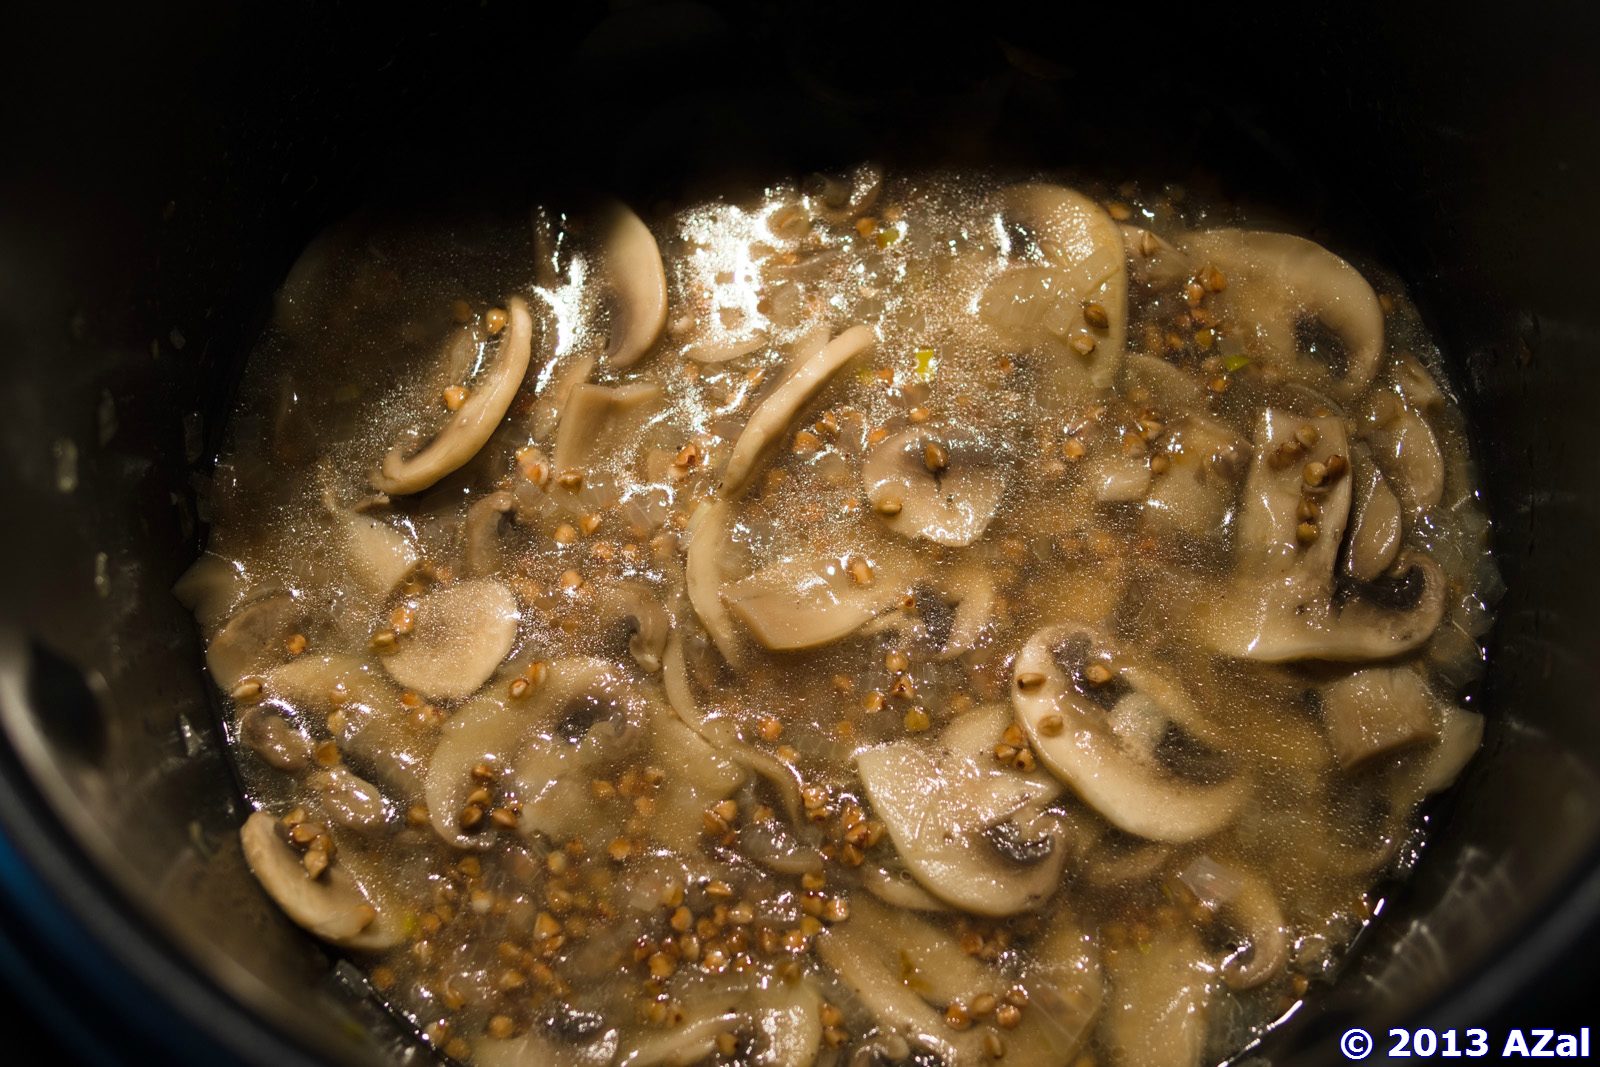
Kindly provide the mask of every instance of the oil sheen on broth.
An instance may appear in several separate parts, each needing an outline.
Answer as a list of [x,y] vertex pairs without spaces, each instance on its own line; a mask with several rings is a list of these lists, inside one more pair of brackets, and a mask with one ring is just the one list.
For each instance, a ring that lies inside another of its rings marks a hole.
[[451,1057],[476,1064],[1092,1064],[1191,1067],[1235,1053],[1333,974],[1380,885],[1415,859],[1419,804],[1452,783],[1480,743],[1481,717],[1463,707],[1498,587],[1461,421],[1415,312],[1395,285],[1300,237],[1251,228],[1235,209],[1168,190],[1104,189],[976,176],[887,176],[872,167],[642,219],[624,206],[464,223],[358,218],[322,237],[291,274],[247,377],[214,484],[210,549],[178,587],[209,636],[207,656],[256,813],[240,831],[250,868],[287,916],[363,964],[377,993]]

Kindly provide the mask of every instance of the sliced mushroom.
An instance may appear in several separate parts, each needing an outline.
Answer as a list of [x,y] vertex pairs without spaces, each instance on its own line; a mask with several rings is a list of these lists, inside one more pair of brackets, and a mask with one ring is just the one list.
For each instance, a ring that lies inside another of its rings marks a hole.
[[550,375],[549,383],[542,386],[534,411],[533,430],[537,440],[548,441],[557,432],[559,423],[575,390],[587,381],[594,372],[596,361],[592,356],[579,358],[557,372],[553,367],[546,372]]
[[[1180,779],[1126,748],[1112,732],[1094,683],[1075,670],[1077,677],[1069,678],[1057,659],[1056,650],[1073,640],[1086,638],[1090,648],[1107,648],[1109,643],[1092,628],[1071,624],[1046,627],[1036,632],[1017,656],[1013,689],[1013,708],[1041,762],[1112,824],[1125,832],[1154,840],[1180,843],[1215,834],[1231,822],[1249,793],[1245,780],[1236,777],[1214,785]],[[1198,723],[1198,714],[1184,708],[1180,687],[1162,677],[1154,668],[1120,663],[1117,684],[1150,697],[1177,719]]]
[[219,626],[247,595],[250,585],[242,563],[207,552],[197,558],[173,586],[173,594],[195,617],[202,630],[209,633]]
[[627,626],[629,653],[642,670],[652,673],[660,670],[672,624],[657,592],[638,581],[625,581],[617,584],[601,586],[591,607],[596,631],[604,631],[619,624]]
[[811,356],[802,360],[755,409],[735,444],[723,474],[721,494],[728,499],[738,496],[747,485],[767,453],[777,442],[797,415],[842,368],[874,344],[874,334],[868,327],[859,325],[843,331]]
[[980,538],[997,510],[1005,488],[1005,476],[994,460],[994,449],[970,431],[952,427],[940,430],[921,425],[903,431],[879,443],[864,462],[862,473],[868,499],[888,528],[909,539],[924,538],[937,544],[955,547],[969,545]]
[[733,360],[759,350],[768,344],[771,338],[764,332],[758,332],[726,340],[703,339],[687,343],[682,350],[682,358],[705,364],[718,364]]
[[722,600],[722,590],[726,577],[723,567],[729,545],[730,505],[722,500],[708,499],[699,503],[693,511],[686,531],[688,542],[685,559],[685,583],[689,599],[701,623],[717,648],[729,662],[737,664],[741,659],[735,622]]
[[720,1034],[740,1032],[752,1034],[753,1044],[745,1061],[755,1067],[794,1067],[815,1062],[822,1041],[821,998],[806,980],[786,982],[773,982],[763,989],[743,983],[732,983],[725,989],[699,990],[684,997],[685,1020],[664,1033],[652,1033],[623,1050],[616,1062],[621,1067],[652,1067],[656,1065],[690,1066],[714,1058]]
[[1443,495],[1445,474],[1443,456],[1435,434],[1425,418],[1392,394],[1378,392],[1369,403],[1366,415],[1368,431],[1378,462],[1409,511],[1414,513],[1438,504]]
[[863,875],[863,886],[875,897],[894,908],[912,911],[940,913],[953,911],[949,904],[927,892],[908,870],[897,866],[892,868],[876,865],[866,869]]
[[1105,453],[1093,460],[1087,476],[1093,488],[1095,499],[1104,504],[1132,503],[1144,499],[1152,484],[1152,471],[1147,459],[1127,456],[1120,453]]
[[[1082,194],[1058,185],[1031,183],[1011,187],[1001,194],[1001,216],[1026,227],[1035,237],[1046,266],[1012,266],[990,282],[979,300],[979,316],[1006,342],[1037,350],[1045,361],[1041,371],[1042,400],[1053,407],[1086,389],[1102,389],[1114,383],[1125,344],[1127,289],[1124,246],[1121,231],[1100,206]],[[1102,312],[1104,325],[1090,324],[1084,311],[1093,304]]]
[[321,793],[323,808],[336,823],[350,828],[365,829],[382,825],[386,819],[386,806],[381,791],[340,764],[333,767],[318,770],[307,778],[307,784]]
[[374,906],[342,865],[331,865],[317,878],[310,877],[298,854],[278,833],[277,820],[267,812],[256,811],[242,825],[239,836],[247,865],[274,902],[297,924],[321,939],[345,948],[375,951],[389,948],[403,940],[403,932],[386,911]]
[[[1375,293],[1362,275],[1342,259],[1314,242],[1288,234],[1232,229],[1221,229],[1189,234],[1179,244],[1193,259],[1215,266],[1225,278],[1226,289],[1211,297],[1222,307],[1224,319],[1253,334],[1264,357],[1284,362],[1319,381],[1330,379],[1339,383],[1346,395],[1358,394],[1373,381],[1381,358],[1384,335],[1383,313]],[[1300,342],[1301,326],[1309,318],[1336,334],[1339,342],[1333,354],[1307,353]]]
[[[591,657],[569,657],[549,663],[543,681],[518,699],[497,691],[485,692],[450,718],[443,727],[428,768],[424,794],[433,828],[448,842],[462,848],[480,847],[484,837],[463,830],[462,817],[470,796],[481,784],[472,773],[480,763],[488,767],[502,784],[513,783],[521,805],[520,827],[525,833],[548,832],[558,836],[580,832],[594,802],[585,777],[574,772],[608,740],[638,735],[651,720],[650,700],[609,662]],[[595,735],[586,751],[579,748],[596,724],[604,724],[606,732]]]
[[464,573],[470,577],[483,577],[491,575],[500,569],[499,532],[503,519],[515,508],[515,498],[509,491],[501,490],[481,498],[469,507],[463,521],[463,549]]
[[564,1040],[562,1036],[533,1030],[515,1037],[502,1039],[483,1037],[473,1041],[472,1062],[478,1067],[601,1067],[611,1067],[616,1061],[620,1036],[616,1028],[602,1028],[595,1035],[583,1040]]
[[1381,472],[1364,450],[1357,448],[1352,455],[1353,500],[1348,541],[1343,563],[1345,573],[1360,581],[1371,582],[1378,580],[1393,564],[1400,550],[1403,530],[1403,519],[1400,501]]
[[942,583],[947,592],[956,603],[948,630],[937,656],[941,661],[954,659],[976,648],[993,618],[995,599],[993,578],[986,572],[975,567],[958,573]]
[[303,615],[302,607],[291,594],[284,592],[260,596],[239,608],[209,640],[206,650],[206,664],[211,677],[222,691],[230,692],[247,676],[287,657],[285,643],[297,630]]
[[1258,987],[1281,973],[1288,960],[1290,947],[1282,910],[1270,885],[1259,875],[1244,869],[1219,863],[1208,856],[1202,855],[1192,860],[1178,872],[1178,878],[1208,911],[1225,913],[1238,933],[1233,949],[1217,969],[1230,989],[1243,990]]
[[[1328,476],[1314,489],[1307,483],[1315,471],[1326,472],[1332,456],[1349,457],[1342,420],[1333,417],[1305,418],[1276,408],[1263,411],[1256,432],[1256,454],[1246,487],[1238,525],[1241,560],[1237,585],[1217,606],[1211,623],[1214,647],[1229,655],[1269,662],[1315,659],[1346,661],[1389,658],[1416,649],[1433,633],[1444,615],[1446,587],[1443,573],[1432,559],[1415,551],[1401,551],[1389,572],[1375,582],[1334,584],[1334,570],[1352,504],[1349,476]],[[1301,518],[1307,498],[1316,504],[1315,519]],[[1302,526],[1313,522],[1309,544],[1302,535]]]
[[372,480],[378,490],[395,495],[410,494],[426,489],[471,460],[485,444],[504,417],[522,383],[531,358],[533,322],[527,303],[518,296],[507,300],[509,322],[499,346],[495,364],[433,440],[409,458],[401,444],[387,452]]
[[1106,965],[1111,991],[1102,1025],[1102,1040],[1117,1067],[1201,1067],[1215,990],[1202,948],[1191,932],[1181,930],[1159,933],[1137,950],[1107,954]]
[[848,557],[778,562],[721,589],[722,602],[762,646],[777,651],[792,651],[822,646],[843,639],[904,599],[917,577],[908,564],[887,553],[871,560],[872,577],[864,584],[851,574]]
[[578,384],[571,392],[560,417],[553,457],[556,470],[587,470],[598,456],[604,457],[618,453],[615,437],[620,424],[638,421],[644,411],[660,399],[662,387],[656,382],[642,381],[614,387],[588,383]]
[[306,736],[275,711],[260,705],[248,707],[240,717],[240,739],[265,762],[277,770],[292,772],[302,771],[310,765],[312,754],[311,745]]
[[1166,445],[1167,469],[1154,479],[1150,492],[1146,495],[1143,514],[1145,521],[1181,531],[1191,537],[1216,537],[1226,530],[1235,500],[1238,483],[1248,464],[1249,445],[1228,427],[1199,415],[1190,414],[1179,420],[1168,432]]
[[998,993],[999,975],[990,973],[946,934],[911,914],[893,911],[860,896],[853,898],[851,920],[830,927],[817,937],[817,953],[874,1016],[880,1028],[938,1056],[945,1067],[967,1067],[983,1062],[985,1056],[979,1031],[955,1032],[944,1023],[944,1008],[954,997],[968,998],[986,990]]
[[1015,1063],[1056,1067],[1076,1065],[1105,1004],[1106,992],[1095,941],[1077,926],[1069,913],[1057,916],[1053,926],[1034,946],[1022,983],[1029,1001],[1020,1026],[1006,1036],[1006,1058]]
[[682,854],[689,854],[696,848],[704,833],[704,813],[720,800],[730,795],[745,781],[746,775],[732,759],[713,748],[669,709],[661,708],[658,703],[654,708],[653,726],[655,759],[668,773],[657,795],[656,813],[651,820],[650,833],[656,840]]
[[613,300],[613,320],[605,358],[611,367],[621,369],[632,365],[653,345],[665,325],[667,305],[666,277],[658,246],[649,229],[637,215],[619,203],[611,209],[607,223],[604,266]]
[[857,770],[875,813],[881,818],[902,862],[924,888],[948,904],[980,915],[1001,916],[1038,907],[1054,892],[1071,849],[1066,822],[1045,807],[1062,793],[1059,783],[1043,771],[1021,772],[997,762],[993,751],[1010,719],[1007,708],[995,705],[972,710],[953,721],[934,748],[903,740],[863,750],[856,755]]
[[1358,670],[1321,689],[1321,703],[1324,725],[1340,766],[1347,771],[1381,755],[1437,739],[1435,700],[1419,672],[1410,667],[1381,667]]
[[1126,249],[1129,273],[1137,280],[1156,287],[1167,287],[1179,284],[1194,275],[1194,263],[1187,254],[1149,229],[1123,223],[1120,227]]
[[1484,730],[1484,718],[1480,714],[1445,704],[1441,709],[1437,743],[1423,758],[1417,780],[1418,787],[1424,796],[1440,792],[1452,785],[1482,745]]
[[415,568],[420,559],[420,554],[411,537],[405,532],[379,517],[366,513],[351,511],[338,516],[344,543],[347,572],[373,597],[384,597],[394,590]]
[[386,670],[401,685],[433,699],[458,699],[472,694],[491,677],[514,645],[521,616],[514,593],[503,583],[489,579],[471,579],[441,587],[421,597],[415,609],[412,633],[402,638],[397,649],[381,659]]

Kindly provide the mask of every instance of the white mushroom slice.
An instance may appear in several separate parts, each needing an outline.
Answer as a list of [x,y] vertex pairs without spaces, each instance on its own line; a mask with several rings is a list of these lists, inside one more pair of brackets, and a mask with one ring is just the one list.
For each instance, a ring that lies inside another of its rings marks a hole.
[[857,325],[842,332],[817,351],[800,361],[786,377],[757,406],[735,444],[722,477],[721,493],[726,498],[734,498],[742,492],[768,452],[778,441],[801,410],[852,360],[869,349],[874,342],[873,332],[867,326]]
[[629,653],[642,670],[650,674],[660,670],[671,628],[671,621],[657,592],[637,581],[626,581],[615,585],[603,586],[595,596],[592,614],[595,631],[603,631],[618,624],[627,626]]
[[742,337],[720,341],[706,339],[688,343],[682,350],[682,358],[705,364],[717,364],[730,361],[759,350],[768,344],[770,339],[763,331]]
[[473,1041],[472,1060],[475,1067],[611,1067],[615,1063],[619,1041],[618,1030],[606,1028],[589,1040],[579,1043],[567,1042],[532,1030],[514,1038],[500,1039],[481,1037]]
[[1380,578],[1393,564],[1400,550],[1403,530],[1403,520],[1400,502],[1379,468],[1358,448],[1352,457],[1353,499],[1348,542],[1343,563],[1345,572],[1359,581],[1372,582]]
[[973,913],[999,917],[1039,906],[1055,891],[1070,850],[1064,821],[1044,807],[1062,793],[1059,783],[1043,771],[1021,772],[998,763],[992,753],[1010,719],[1007,708],[996,705],[973,710],[952,722],[935,748],[908,741],[893,742],[856,753],[856,768],[876,814],[881,818],[902,862],[922,886],[944,902]]
[[996,512],[1005,489],[1005,476],[994,460],[992,446],[986,446],[974,433],[957,428],[911,427],[879,443],[864,462],[862,473],[868,499],[888,528],[909,539],[924,538],[937,544],[955,547],[970,545],[981,537]]
[[[1114,383],[1125,344],[1127,291],[1124,243],[1118,227],[1098,204],[1077,192],[1058,185],[1031,183],[1011,187],[1000,194],[1001,215],[1030,229],[1047,265],[1043,267],[1016,266],[1003,272],[988,285],[979,301],[979,316],[1007,342],[1037,350],[1045,360],[1041,377],[1042,398],[1051,407],[1086,389],[1102,389]],[[1093,303],[1105,312],[1105,326],[1089,324],[1084,308]]]
[[1249,445],[1228,427],[1193,413],[1180,419],[1169,431],[1167,438],[1168,469],[1155,478],[1145,501],[1142,520],[1196,537],[1216,537],[1224,533],[1232,514],[1238,482],[1248,463]]
[[1289,941],[1282,910],[1271,888],[1262,877],[1250,871],[1221,864],[1207,856],[1200,856],[1189,862],[1177,876],[1207,910],[1226,913],[1239,934],[1237,946],[1222,961],[1218,969],[1225,983],[1234,991],[1255,988],[1281,973],[1289,958]]
[[905,868],[891,869],[881,866],[872,866],[864,871],[862,885],[875,897],[894,908],[912,911],[940,913],[953,911],[949,904],[930,894]]
[[304,612],[290,593],[277,593],[259,597],[237,610],[220,629],[213,634],[206,647],[206,666],[213,680],[223,692],[230,692],[246,677],[268,665],[286,658],[285,642],[296,631]]
[[1375,668],[1358,670],[1321,689],[1322,718],[1334,753],[1343,769],[1348,770],[1381,755],[1437,739],[1435,723],[1435,699],[1418,671],[1410,667]]
[[1435,631],[1444,614],[1446,588],[1443,574],[1433,559],[1415,552],[1400,552],[1391,570],[1376,582],[1335,589],[1333,574],[1350,511],[1352,492],[1348,475],[1326,480],[1314,498],[1318,505],[1315,536],[1305,545],[1299,535],[1308,464],[1326,467],[1332,456],[1349,457],[1342,419],[1330,417],[1306,418],[1276,409],[1263,411],[1256,433],[1256,454],[1246,486],[1238,524],[1240,561],[1238,584],[1214,610],[1211,637],[1216,648],[1228,655],[1269,662],[1315,659],[1346,661],[1389,658],[1416,649]]
[[[1013,709],[1041,762],[1112,824],[1127,833],[1154,840],[1181,843],[1214,834],[1230,823],[1248,795],[1247,783],[1238,777],[1212,786],[1185,781],[1152,766],[1142,755],[1126,751],[1105,722],[1105,714],[1088,692],[1093,685],[1068,676],[1057,661],[1056,648],[1072,638],[1087,634],[1091,647],[1105,647],[1105,641],[1092,630],[1076,625],[1057,625],[1038,630],[1017,656],[1013,689]],[[1122,666],[1118,680],[1164,704],[1180,689],[1146,667],[1132,675]]]
[[458,699],[472,694],[492,676],[515,644],[520,615],[515,595],[502,582],[486,579],[472,579],[445,586],[421,597],[415,610],[412,632],[401,639],[397,650],[381,658],[386,671],[401,685],[433,699]]
[[345,868],[337,863],[328,867],[317,879],[310,876],[302,862],[300,854],[278,835],[277,820],[267,812],[256,811],[241,826],[240,839],[247,865],[271,898],[290,919],[320,939],[346,948],[375,951],[389,948],[401,941],[404,934],[385,911],[374,907]]
[[197,558],[173,586],[173,594],[195,617],[202,630],[208,633],[218,627],[247,595],[251,584],[240,561],[225,559],[208,551]]
[[543,387],[534,409],[533,428],[535,438],[547,442],[557,431],[559,422],[574,391],[588,380],[594,371],[596,360],[591,356],[578,359],[557,373],[552,368],[549,384]]
[[763,647],[779,651],[792,651],[822,646],[844,638],[903,600],[915,581],[915,574],[893,557],[887,555],[869,560],[874,576],[864,585],[851,575],[847,558],[787,561],[772,564],[750,576],[725,586],[720,594],[723,603]]
[[293,726],[281,715],[263,706],[258,705],[247,708],[240,717],[239,738],[266,763],[277,770],[292,772],[302,771],[309,766],[312,758],[311,744],[304,734]]
[[968,1067],[985,1061],[981,1036],[977,1031],[953,1032],[944,1022],[944,1007],[953,996],[969,998],[989,986],[999,987],[999,974],[991,976],[973,957],[965,955],[950,937],[912,915],[892,911],[858,895],[853,899],[851,920],[830,927],[816,938],[818,955],[874,1016],[880,1028],[938,1056],[944,1067]]
[[487,442],[504,417],[522,383],[531,358],[533,322],[527,303],[519,297],[511,297],[507,302],[509,321],[498,349],[495,364],[431,442],[408,458],[402,445],[397,445],[385,455],[371,482],[378,490],[395,495],[410,494],[426,489],[471,460]]
[[1423,758],[1417,780],[1422,796],[1431,795],[1442,791],[1453,784],[1481,746],[1484,732],[1484,720],[1482,715],[1449,705],[1441,706],[1437,743]]
[[704,813],[715,804],[732,793],[745,781],[746,775],[735,762],[711,747],[702,737],[687,726],[670,710],[656,705],[653,722],[655,756],[659,766],[667,769],[667,776],[657,795],[656,814],[651,818],[650,834],[666,846],[684,854],[693,853],[704,833]]
[[605,359],[614,368],[625,368],[636,362],[655,342],[666,323],[667,295],[665,271],[656,241],[649,229],[634,212],[620,204],[611,209],[606,239],[604,265],[613,300],[613,319]]
[[753,990],[746,995],[759,1042],[751,1060],[758,1067],[784,1067],[815,1063],[822,1042],[821,997],[808,982],[799,981],[789,984],[773,983],[765,989]]
[[987,572],[974,568],[956,576],[944,584],[957,602],[947,636],[938,654],[939,660],[951,660],[976,648],[993,617],[995,596],[993,580]]
[[1180,411],[1200,407],[1205,396],[1201,379],[1194,374],[1160,357],[1130,351],[1123,362],[1121,392],[1136,405],[1154,405],[1163,410]]
[[462,526],[464,573],[470,577],[485,577],[493,574],[500,569],[499,536],[502,520],[515,509],[515,499],[511,492],[501,490],[479,499],[468,508]]
[[722,599],[722,590],[725,579],[724,562],[730,546],[729,531],[731,508],[725,501],[711,499],[700,502],[692,513],[686,532],[688,540],[685,562],[685,583],[689,599],[697,616],[717,648],[730,663],[737,664],[740,660],[738,639],[735,624]]
[[[1224,320],[1253,333],[1264,357],[1281,361],[1318,381],[1337,381],[1346,395],[1357,394],[1371,383],[1378,369],[1384,338],[1383,314],[1375,293],[1362,275],[1342,259],[1314,242],[1288,234],[1221,228],[1187,235],[1179,244],[1193,259],[1216,266],[1225,278],[1226,289],[1211,297],[1221,307]],[[1309,316],[1339,336],[1343,352],[1342,368],[1302,352],[1297,335],[1299,325]]]
[[1096,500],[1105,504],[1128,503],[1142,500],[1150,489],[1152,478],[1151,467],[1146,459],[1126,456],[1119,453],[1109,453],[1097,458],[1087,476],[1092,486]]
[[1413,513],[1438,504],[1443,494],[1445,473],[1443,456],[1435,434],[1424,417],[1408,407],[1392,394],[1378,393],[1369,404],[1366,417],[1376,458],[1409,511]]
[[743,1015],[730,1009],[695,1014],[667,1031],[648,1031],[629,1048],[625,1046],[618,1052],[617,1067],[692,1067],[714,1057],[717,1051],[717,1040],[722,1033],[739,1031],[745,1021]]
[[618,432],[618,423],[637,422],[646,409],[661,398],[661,386],[656,382],[642,381],[614,387],[583,382],[573,388],[560,417],[553,457],[555,468],[559,471],[588,469],[598,456],[605,457],[616,454],[614,434]]
[[1200,1067],[1208,1031],[1210,1007],[1216,991],[1201,946],[1190,931],[1159,933],[1138,951],[1126,951],[1107,956],[1106,969],[1111,991],[1102,1025],[1102,1039],[1117,1067]]
[[1069,914],[1056,917],[1054,926],[1034,947],[1022,983],[1028,994],[1028,1008],[1019,1027],[1006,1036],[1006,1057],[1010,1062],[1048,1067],[1065,1067],[1077,1063],[1105,1002],[1105,985],[1094,940],[1077,927]]
[[356,580],[369,595],[380,598],[388,595],[414,570],[420,559],[420,554],[410,535],[386,521],[369,513],[351,511],[340,514],[338,519],[344,541],[346,572]]
[[1438,381],[1422,360],[1410,353],[1403,353],[1397,357],[1392,371],[1396,388],[1409,407],[1425,414],[1445,405],[1445,395]]
[[518,700],[506,693],[486,692],[452,716],[442,729],[428,768],[424,794],[432,825],[443,839],[460,848],[481,847],[484,835],[463,833],[459,819],[471,793],[479,786],[471,771],[481,762],[495,771],[504,782],[513,782],[522,807],[520,825],[525,833],[578,829],[594,804],[584,776],[560,771],[577,768],[590,753],[579,749],[596,722],[610,725],[610,736],[596,735],[590,749],[609,739],[639,733],[652,718],[648,699],[609,662],[591,657],[569,657],[549,663],[544,679]]
[[380,826],[386,820],[386,808],[383,796],[377,788],[341,765],[316,771],[307,778],[307,784],[321,793],[323,808],[336,823],[352,828],[362,829]]

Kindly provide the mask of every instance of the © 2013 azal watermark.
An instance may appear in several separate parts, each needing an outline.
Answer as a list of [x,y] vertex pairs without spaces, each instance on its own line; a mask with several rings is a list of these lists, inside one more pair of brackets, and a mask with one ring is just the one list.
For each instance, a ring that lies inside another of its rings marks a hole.
[[1499,1060],[1518,1059],[1587,1059],[1591,1055],[1590,1027],[1583,1027],[1575,1031],[1535,1028],[1514,1028],[1498,1034],[1479,1028],[1442,1030],[1394,1028],[1388,1029],[1385,1047],[1381,1047],[1370,1031],[1357,1027],[1346,1031],[1340,1038],[1340,1050],[1348,1060],[1363,1061],[1377,1052],[1387,1059],[1476,1058],[1494,1057]]

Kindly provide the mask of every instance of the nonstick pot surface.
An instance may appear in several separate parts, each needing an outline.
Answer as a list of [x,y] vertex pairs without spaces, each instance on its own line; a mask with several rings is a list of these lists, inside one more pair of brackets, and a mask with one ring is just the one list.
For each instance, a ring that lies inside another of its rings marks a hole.
[[[550,12],[500,4],[383,12],[293,2],[263,9],[55,12],[48,23],[13,28],[0,167],[0,497],[10,506],[0,607],[0,715],[11,743],[0,751],[0,892],[7,904],[0,958],[90,1053],[199,1062],[379,1062],[405,1046],[348,980],[260,899],[230,843],[241,813],[220,755],[193,626],[167,592],[205,535],[197,495],[239,368],[287,267],[316,230],[364,201],[546,196],[601,188],[645,205],[864,158],[911,164],[1046,166],[1212,185],[1397,269],[1418,296],[1474,420],[1508,592],[1495,638],[1490,681],[1477,699],[1493,721],[1488,749],[1444,808],[1416,878],[1396,891],[1337,991],[1292,1020],[1259,1050],[1275,1062],[1328,1062],[1342,1026],[1406,1018],[1439,1026],[1542,1021],[1512,1016],[1576,981],[1561,952],[1594,943],[1599,740],[1595,475],[1588,437],[1600,391],[1590,250],[1600,246],[1592,123],[1600,82],[1585,50],[1600,26],[1581,4],[1519,10],[1514,34],[1503,21],[1395,10],[1275,10],[1268,22],[1225,25],[1203,11],[1171,24],[1137,11],[972,11],[957,20],[882,6],[631,4]],[[116,1029],[108,1042],[74,1016]]]

